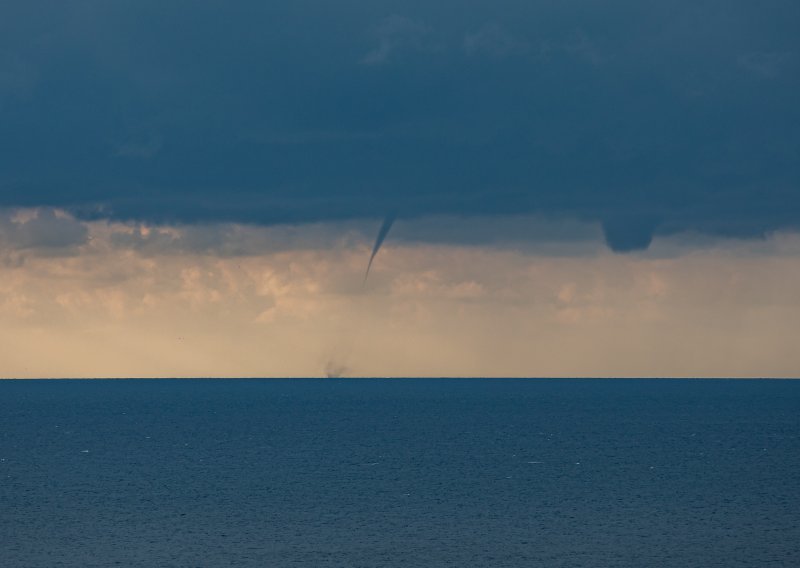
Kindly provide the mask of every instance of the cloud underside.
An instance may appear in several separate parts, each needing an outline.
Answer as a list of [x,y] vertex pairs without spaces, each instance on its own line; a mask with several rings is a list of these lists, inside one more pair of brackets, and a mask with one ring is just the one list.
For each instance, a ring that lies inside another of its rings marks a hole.
[[611,249],[621,252],[646,249],[655,236],[688,232],[748,238],[800,225],[800,41],[796,32],[800,11],[796,2],[776,2],[768,12],[746,1],[678,2],[669,8],[619,0],[595,8],[586,3],[537,4],[506,1],[483,6],[409,4],[405,13],[383,2],[347,2],[333,14],[323,5],[292,2],[193,3],[191,10],[147,0],[133,3],[54,2],[47,11],[22,2],[0,6],[0,207],[58,207],[86,220],[106,219],[166,224],[243,223],[274,225],[382,217],[395,210],[399,219],[526,215],[599,224]]

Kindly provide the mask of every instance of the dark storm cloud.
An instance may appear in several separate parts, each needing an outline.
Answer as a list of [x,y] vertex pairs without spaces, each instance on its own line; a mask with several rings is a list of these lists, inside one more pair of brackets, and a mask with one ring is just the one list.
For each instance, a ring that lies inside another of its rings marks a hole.
[[316,1],[235,2],[77,1],[69,2],[4,2],[0,7],[0,206],[62,206],[85,218],[106,217],[164,222],[236,221],[271,224],[382,216],[395,209],[400,216],[533,214],[600,222],[611,248],[621,251],[645,248],[655,234],[688,230],[710,234],[748,236],[800,225],[800,3],[780,0],[761,5],[741,0],[660,3],[636,1],[526,2]]

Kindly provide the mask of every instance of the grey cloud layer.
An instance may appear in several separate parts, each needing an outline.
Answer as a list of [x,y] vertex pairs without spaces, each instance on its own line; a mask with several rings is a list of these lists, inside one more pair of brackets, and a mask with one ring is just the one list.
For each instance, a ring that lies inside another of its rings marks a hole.
[[59,216],[55,211],[48,209],[41,209],[34,212],[30,212],[28,218],[17,218],[13,212],[0,212],[0,248],[9,248],[19,250],[33,249],[48,251],[60,251],[84,244],[88,236],[88,229],[85,224],[64,215]]
[[654,234],[690,231],[719,235],[749,236],[800,225],[800,39],[800,3],[772,1],[768,9],[743,0],[658,3],[615,0],[611,2],[345,2],[291,1],[219,3],[107,2],[79,0],[72,2],[7,2],[0,6],[0,206],[51,206],[67,208],[83,218],[137,219],[152,222],[248,222],[271,224],[379,217],[394,209],[401,216],[534,214],[602,223],[608,244],[621,251],[647,247]]

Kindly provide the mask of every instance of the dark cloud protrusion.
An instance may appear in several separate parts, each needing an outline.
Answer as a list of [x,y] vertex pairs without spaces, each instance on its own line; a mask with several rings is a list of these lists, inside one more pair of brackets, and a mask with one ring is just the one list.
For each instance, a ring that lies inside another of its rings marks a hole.
[[603,233],[608,246],[613,252],[624,253],[647,249],[651,244],[657,224],[655,220],[646,218],[616,218],[603,222]]

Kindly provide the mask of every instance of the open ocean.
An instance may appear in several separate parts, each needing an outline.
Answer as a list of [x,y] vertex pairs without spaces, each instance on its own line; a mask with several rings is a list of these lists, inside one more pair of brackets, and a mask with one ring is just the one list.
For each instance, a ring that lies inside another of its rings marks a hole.
[[330,379],[326,380],[83,380],[0,381],[0,566],[33,568],[109,566],[396,567],[800,567],[800,381],[748,380],[672,380]]

